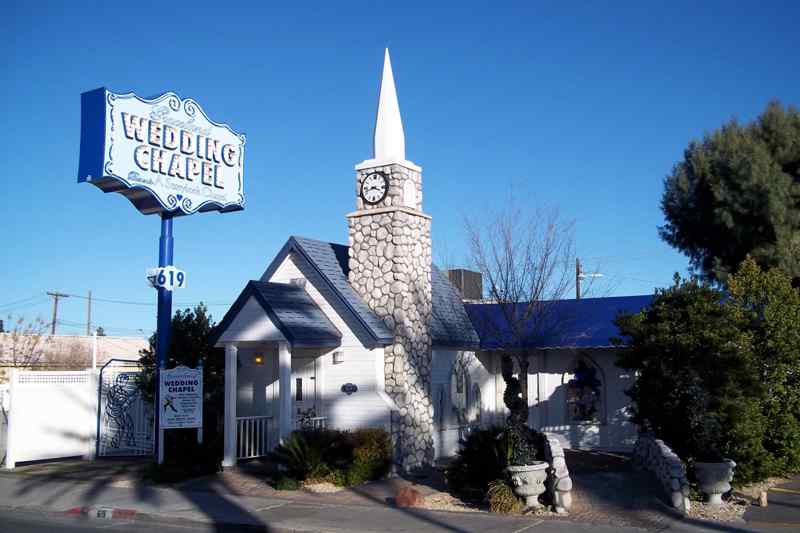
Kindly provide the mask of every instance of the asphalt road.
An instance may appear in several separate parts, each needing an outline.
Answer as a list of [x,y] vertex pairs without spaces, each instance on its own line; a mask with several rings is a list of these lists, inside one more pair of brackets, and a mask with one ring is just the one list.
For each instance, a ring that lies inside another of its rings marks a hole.
[[179,533],[196,532],[200,533],[251,532],[261,531],[266,533],[268,530],[262,528],[258,529],[239,526],[235,527],[230,527],[208,524],[189,523],[184,525],[160,522],[154,523],[149,521],[109,520],[90,519],[51,514],[35,513],[27,511],[8,511],[2,510],[0,514],[0,533],[77,533],[89,531],[107,531],[115,533],[168,533]]

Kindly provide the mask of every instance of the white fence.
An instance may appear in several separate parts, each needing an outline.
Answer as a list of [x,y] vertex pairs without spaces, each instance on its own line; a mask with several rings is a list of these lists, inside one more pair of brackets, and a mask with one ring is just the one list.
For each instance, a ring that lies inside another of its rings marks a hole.
[[14,468],[17,462],[77,456],[90,457],[94,455],[96,438],[98,373],[91,371],[60,372],[30,371],[21,371],[14,369],[11,373],[9,385],[10,404],[8,414],[6,457],[6,468]]
[[106,366],[103,370],[67,371],[22,371],[15,369],[11,371],[8,392],[5,456],[5,468],[12,469],[21,462],[80,456],[91,459],[97,452],[102,456],[150,455],[153,448],[153,422],[152,407],[145,403],[139,392],[138,383],[141,369],[136,363],[120,366]]

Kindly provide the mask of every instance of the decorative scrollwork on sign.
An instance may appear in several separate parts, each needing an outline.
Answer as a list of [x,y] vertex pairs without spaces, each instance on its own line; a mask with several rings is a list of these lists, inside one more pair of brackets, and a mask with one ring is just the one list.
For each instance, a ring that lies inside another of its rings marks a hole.
[[191,117],[194,117],[196,113],[197,109],[196,104],[193,100],[187,98],[184,102],[184,109],[187,115]]
[[169,194],[167,197],[167,203],[170,208],[170,209],[174,209],[177,205],[179,200],[174,194]]
[[[192,202],[190,198],[186,197],[184,197],[181,202],[181,205],[182,209],[186,212],[191,211],[192,206]],[[180,194],[179,197],[181,196]]]
[[169,106],[171,110],[176,111],[178,111],[180,107],[180,99],[176,96],[174,95],[169,97],[167,101]]

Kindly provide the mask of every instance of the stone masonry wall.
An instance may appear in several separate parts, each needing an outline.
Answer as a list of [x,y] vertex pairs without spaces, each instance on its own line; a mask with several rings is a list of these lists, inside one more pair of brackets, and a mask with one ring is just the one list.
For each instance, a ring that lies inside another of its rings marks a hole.
[[[359,170],[357,174],[356,185],[356,209],[363,210],[379,209],[383,207],[404,206],[422,211],[422,205],[423,195],[421,173],[417,171],[398,164],[382,166]],[[364,202],[360,195],[360,184],[366,176],[377,171],[383,172],[389,176],[389,188],[385,199],[377,204],[372,205]],[[414,205],[405,205],[404,186],[405,182],[410,182],[415,192]]]
[[433,463],[434,456],[433,437],[433,407],[430,381],[432,358],[430,328],[432,308],[430,218],[422,213],[417,214],[398,209],[374,213],[362,211],[349,215],[349,282],[371,308],[394,333],[394,344],[385,348],[384,367],[386,391],[399,407],[400,423],[393,428],[393,438],[402,468],[407,471]]
[[684,513],[688,513],[690,509],[689,494],[689,485],[684,465],[680,458],[661,440],[655,438],[651,433],[641,433],[635,444],[632,456],[632,462],[635,468],[650,470],[657,478],[661,484],[672,506]]

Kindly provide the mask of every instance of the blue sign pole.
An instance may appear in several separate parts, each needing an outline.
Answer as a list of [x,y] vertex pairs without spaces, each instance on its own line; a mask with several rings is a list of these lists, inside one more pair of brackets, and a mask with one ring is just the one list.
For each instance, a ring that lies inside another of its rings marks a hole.
[[[156,372],[156,432],[157,436],[155,449],[155,453],[158,464],[162,464],[164,459],[164,432],[160,427],[161,400],[160,395],[160,370],[165,369],[169,353],[169,344],[171,331],[172,305],[172,291],[164,287],[158,287],[157,327],[156,352],[157,365]],[[164,212],[161,218],[161,233],[159,243],[159,267],[172,266],[174,245],[173,232],[173,218],[172,213]]]

